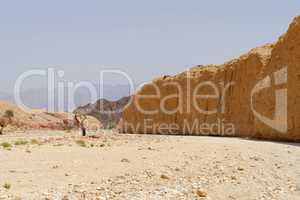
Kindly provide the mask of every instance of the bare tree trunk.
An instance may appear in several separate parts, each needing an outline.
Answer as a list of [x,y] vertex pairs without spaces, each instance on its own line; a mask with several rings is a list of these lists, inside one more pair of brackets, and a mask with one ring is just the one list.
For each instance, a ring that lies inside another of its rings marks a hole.
[[82,128],[82,136],[86,136],[86,128]]
[[3,131],[4,127],[0,127],[0,135],[3,135]]

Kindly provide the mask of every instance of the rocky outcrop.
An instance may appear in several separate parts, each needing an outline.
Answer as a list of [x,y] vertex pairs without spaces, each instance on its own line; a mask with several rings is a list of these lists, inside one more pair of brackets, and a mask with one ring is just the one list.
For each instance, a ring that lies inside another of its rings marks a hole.
[[[11,111],[13,114],[12,122],[8,125],[11,125],[7,128],[11,131],[29,129],[39,129],[60,130],[65,130],[74,127],[73,124],[74,114],[70,113],[51,113],[38,110],[22,110],[12,103],[0,101],[0,116],[3,116],[6,111]],[[96,119],[92,117],[88,117],[88,130],[97,130],[102,127],[101,123]]]
[[288,32],[280,38],[278,42],[254,49],[239,58],[221,65],[197,66],[185,72],[175,76],[165,76],[145,85],[141,90],[136,93],[130,106],[123,112],[123,116],[119,126],[121,132],[136,133],[165,134],[206,135],[231,136],[248,137],[279,140],[300,141],[300,135],[300,17],[297,17],[290,26]]
[[80,107],[75,110],[74,109],[74,113],[78,113],[88,115],[94,117],[99,120],[104,127],[107,128],[111,128],[115,127],[118,123],[121,117],[124,107],[128,104],[131,97],[129,95],[128,97],[124,97],[116,101],[109,101],[105,99],[101,99],[96,102],[96,103],[92,104],[88,104],[84,106]]

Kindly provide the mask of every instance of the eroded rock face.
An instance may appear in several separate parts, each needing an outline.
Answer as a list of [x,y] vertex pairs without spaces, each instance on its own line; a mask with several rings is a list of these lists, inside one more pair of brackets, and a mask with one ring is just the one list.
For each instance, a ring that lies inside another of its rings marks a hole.
[[121,132],[135,133],[166,134],[208,135],[248,137],[281,140],[300,141],[300,17],[297,17],[290,26],[288,32],[275,43],[251,50],[248,54],[219,66],[215,65],[193,67],[188,71],[172,77],[165,76],[146,85],[135,95],[131,105],[124,111],[119,127]]
[[78,113],[88,115],[94,117],[100,121],[104,128],[111,128],[117,125],[121,117],[124,107],[127,106],[128,102],[129,102],[131,97],[129,95],[128,97],[124,97],[116,101],[110,101],[105,99],[101,99],[96,102],[96,103],[92,104],[88,104],[84,106],[82,106],[74,110],[74,113]]
[[[19,129],[21,130],[28,129],[34,129],[61,130],[65,130],[71,128],[75,128],[75,125],[72,124],[74,120],[74,114],[70,113],[52,113],[46,112],[39,110],[23,110],[19,108],[14,104],[8,102],[0,101],[0,119],[4,115],[5,111],[11,111],[15,114],[11,121],[9,129],[12,131]],[[88,130],[97,130],[102,128],[102,124],[98,120],[93,117],[88,117]]]

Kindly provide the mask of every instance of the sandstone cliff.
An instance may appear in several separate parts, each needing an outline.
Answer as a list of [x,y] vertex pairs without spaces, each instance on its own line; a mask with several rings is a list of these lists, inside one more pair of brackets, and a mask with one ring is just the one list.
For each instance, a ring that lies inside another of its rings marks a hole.
[[165,76],[146,85],[135,95],[131,104],[124,112],[119,126],[120,132],[137,133],[162,134],[208,135],[229,136],[235,136],[282,140],[300,141],[300,17],[296,17],[290,26],[287,33],[281,37],[275,44],[270,44],[254,49],[239,58],[223,64],[224,65],[197,66],[184,73],[174,76]]

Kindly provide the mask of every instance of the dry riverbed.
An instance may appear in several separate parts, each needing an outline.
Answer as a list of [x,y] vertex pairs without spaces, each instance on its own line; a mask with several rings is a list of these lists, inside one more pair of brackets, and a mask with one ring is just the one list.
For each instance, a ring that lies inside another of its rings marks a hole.
[[264,141],[257,141],[234,138],[166,136],[150,135],[120,135],[108,130],[95,133],[89,137],[83,138],[76,133],[37,131],[33,131],[26,133],[9,133],[0,137],[0,199],[71,199],[111,199],[130,200],[141,199],[145,200],[186,199],[237,200],[271,199],[278,200],[295,200],[300,199],[300,144],[294,143],[279,143]]

